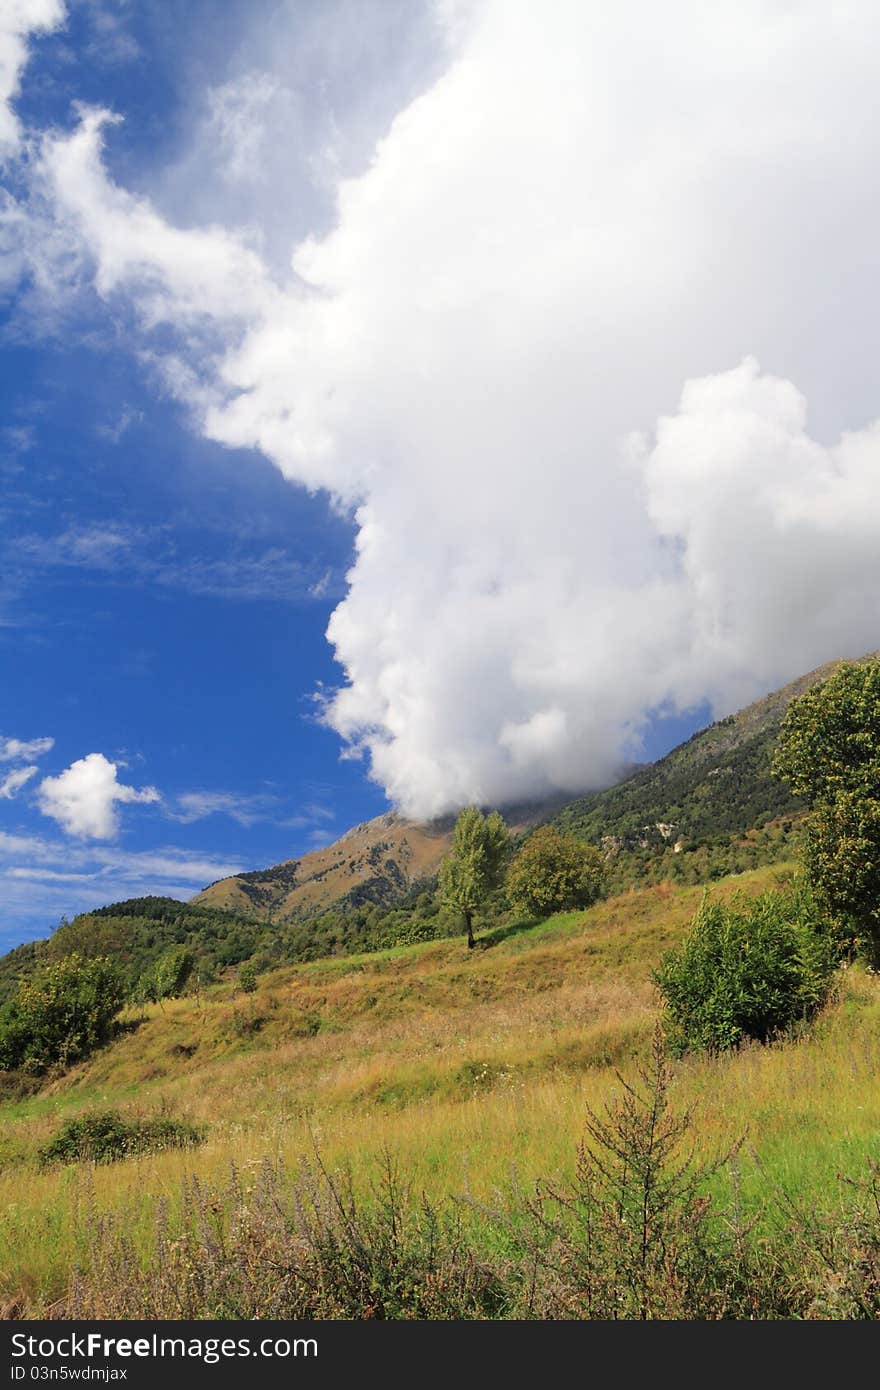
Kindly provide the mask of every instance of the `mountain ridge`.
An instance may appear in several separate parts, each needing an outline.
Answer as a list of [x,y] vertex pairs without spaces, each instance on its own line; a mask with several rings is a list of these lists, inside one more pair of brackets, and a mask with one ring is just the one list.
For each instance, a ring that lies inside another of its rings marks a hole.
[[[455,820],[453,815],[420,822],[391,811],[350,828],[332,844],[261,870],[253,870],[216,881],[189,900],[196,905],[252,913],[281,925],[313,916],[341,904],[354,907],[370,902],[387,908],[423,883],[430,884],[451,846]],[[506,808],[505,818],[513,833],[520,833],[546,819],[569,800],[561,793],[554,797]]]
[[[657,761],[632,768],[627,776],[610,787],[575,797],[566,794],[501,810],[514,836],[521,836],[537,824],[550,822],[565,831],[602,847],[611,861],[613,884],[656,878],[659,860],[667,874],[680,878],[674,858],[694,850],[694,842],[706,837],[743,836],[765,823],[801,818],[805,808],[771,772],[772,751],[779,725],[791,699],[827,677],[843,663],[840,659],[824,664],[699,731]],[[405,818],[392,811],[351,828],[330,845],[270,867],[218,880],[191,899],[193,903],[225,910],[251,913],[275,923],[302,921],[334,908],[374,903],[388,909],[422,884],[430,884],[451,844],[454,816],[427,822]],[[775,844],[758,844],[744,868],[778,857],[787,846],[788,830],[782,830]]]
[[[148,898],[113,904],[82,915],[45,940],[26,943],[0,959],[0,999],[44,960],[66,948],[94,953],[105,939],[127,969],[139,973],[164,949],[177,945],[193,950],[202,979],[252,956],[261,960],[310,959],[431,938],[452,925],[434,890],[437,869],[451,845],[454,816],[423,823],[386,811],[372,820],[354,825],[330,845],[288,861],[215,881],[187,902]],[[548,822],[605,850],[610,892],[669,880],[694,885],[792,857],[804,807],[770,771],[778,728],[791,699],[832,674],[843,662],[828,662],[695,734],[656,762],[634,768],[617,784],[573,799],[565,795],[507,808],[506,817],[515,842],[520,844],[534,826]]]

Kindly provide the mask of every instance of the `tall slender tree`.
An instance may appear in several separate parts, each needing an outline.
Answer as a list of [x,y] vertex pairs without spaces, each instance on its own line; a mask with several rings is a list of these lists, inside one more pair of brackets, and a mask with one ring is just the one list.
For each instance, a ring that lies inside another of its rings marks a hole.
[[451,853],[442,863],[439,875],[439,886],[442,899],[462,913],[467,933],[469,949],[475,946],[473,927],[474,914],[483,905],[490,894],[501,885],[508,852],[509,840],[506,824],[498,811],[484,816],[477,806],[468,806],[461,811],[456,822]]

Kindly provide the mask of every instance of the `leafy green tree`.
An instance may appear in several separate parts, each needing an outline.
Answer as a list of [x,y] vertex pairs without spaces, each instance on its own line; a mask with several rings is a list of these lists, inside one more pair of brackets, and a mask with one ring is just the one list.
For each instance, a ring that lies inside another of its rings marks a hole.
[[496,810],[485,817],[475,805],[461,810],[456,823],[451,854],[441,864],[438,881],[441,899],[463,915],[468,937],[468,948],[474,948],[473,919],[475,913],[501,884],[509,846],[509,837],[504,820]]
[[182,946],[176,946],[166,951],[142,977],[139,983],[138,992],[140,998],[154,1002],[160,1002],[165,999],[178,997],[183,993],[195,966],[195,957],[192,951]]
[[811,808],[803,850],[807,873],[817,895],[838,923],[867,948],[875,963],[880,959],[880,660],[844,664],[830,679],[791,702],[781,728],[773,768]]
[[238,978],[239,985],[242,991],[247,994],[255,993],[257,986],[257,972],[256,967],[252,961],[246,961],[240,966]]
[[176,998],[182,994],[189,980],[195,965],[194,954],[185,947],[179,946],[171,949],[160,958],[156,965],[156,984],[159,998]]
[[705,898],[682,945],[666,953],[654,978],[665,1000],[667,1029],[671,1046],[677,1051],[704,1050],[715,1053],[735,1047],[746,1038],[765,1042],[815,1013],[827,996],[839,953],[809,892],[802,889],[787,892],[773,892],[729,906]]
[[56,1062],[67,1066],[84,1057],[110,1038],[113,1022],[124,1001],[125,991],[119,971],[108,957],[99,957],[86,960],[75,953],[44,966],[32,979],[22,983],[15,998],[5,1006],[0,1017],[0,1067],[7,1069],[23,1067],[40,1072]]
[[551,826],[544,826],[534,832],[519,851],[508,868],[505,880],[505,890],[512,907],[534,916],[547,916],[554,912],[588,906],[602,895],[605,877],[605,862],[599,850],[583,843]]

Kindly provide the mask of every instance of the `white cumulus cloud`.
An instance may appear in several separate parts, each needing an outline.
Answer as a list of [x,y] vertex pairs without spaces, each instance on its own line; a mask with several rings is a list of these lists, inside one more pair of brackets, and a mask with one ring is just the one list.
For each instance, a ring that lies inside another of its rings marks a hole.
[[58,776],[44,778],[39,787],[39,805],[43,814],[55,820],[67,833],[81,838],[112,839],[118,834],[119,825],[116,807],[119,803],[151,803],[160,799],[157,789],[149,787],[139,790],[118,782],[117,765],[99,753],[92,753],[75,762]]
[[[877,647],[880,564],[880,368],[875,230],[880,206],[875,5],[870,0],[704,3],[583,0],[477,0],[437,8],[448,23],[446,70],[399,112],[362,173],[338,182],[334,227],[291,246],[291,274],[279,281],[250,242],[228,226],[183,230],[108,178],[101,155],[108,114],[87,112],[76,132],[45,141],[41,177],[58,221],[91,255],[95,288],[109,301],[127,295],[173,390],[193,407],[204,434],[229,446],[260,448],[292,482],[329,490],[357,519],[357,557],[327,631],[346,678],[324,716],[407,813],[437,814],[470,799],[498,801],[601,782],[633,751],[650,710],[711,702],[718,714],[823,660]],[[272,104],[255,91],[262,140],[272,142]],[[158,325],[178,333],[175,353],[149,334]]]

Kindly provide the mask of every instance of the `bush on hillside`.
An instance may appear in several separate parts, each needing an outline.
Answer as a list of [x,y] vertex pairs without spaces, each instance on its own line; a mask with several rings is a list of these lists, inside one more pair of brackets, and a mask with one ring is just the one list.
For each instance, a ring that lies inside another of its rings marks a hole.
[[766,1042],[813,1015],[826,999],[840,954],[832,935],[822,922],[810,896],[803,890],[773,892],[730,906],[705,898],[685,942],[666,954],[654,977],[665,1000],[670,1044],[676,1052],[701,1049],[717,1053],[734,1047],[747,1039]]
[[192,951],[182,946],[176,946],[164,953],[141,979],[139,993],[142,999],[157,1002],[167,998],[177,998],[184,992],[195,967],[195,957]]
[[125,992],[119,971],[108,957],[97,957],[86,961],[76,953],[46,965],[33,978],[22,983],[16,995],[0,1012],[0,1068],[7,1070],[22,1068],[32,1072],[40,1072],[55,1064],[70,1065],[87,1056],[111,1037],[114,1020],[124,1002]]
[[257,970],[254,961],[247,961],[242,964],[239,969],[238,980],[239,986],[244,993],[249,994],[254,993],[257,988]]
[[203,1128],[165,1116],[153,1119],[128,1120],[116,1110],[89,1113],[65,1122],[53,1139],[39,1149],[39,1159],[43,1165],[89,1161],[99,1163],[118,1161],[135,1155],[153,1153],[173,1148],[193,1147],[205,1141],[205,1132]]
[[551,826],[544,826],[535,831],[516,855],[507,872],[505,883],[506,895],[513,909],[535,916],[546,916],[554,912],[587,907],[603,895],[605,879],[605,864],[602,854],[593,846],[585,844]]

